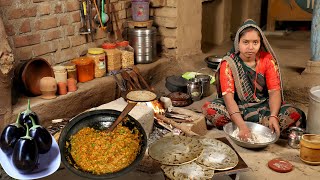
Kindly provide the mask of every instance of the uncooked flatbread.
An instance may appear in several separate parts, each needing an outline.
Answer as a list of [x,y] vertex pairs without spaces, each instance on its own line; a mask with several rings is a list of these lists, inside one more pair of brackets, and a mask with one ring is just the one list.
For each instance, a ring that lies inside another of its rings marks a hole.
[[181,136],[167,136],[169,137],[164,137],[150,145],[150,147],[148,151],[150,156],[154,159],[158,161],[162,164],[169,165],[179,165],[188,163],[193,161],[198,158],[201,154],[203,150],[203,149],[202,145],[198,139],[189,137]]
[[126,98],[132,101],[151,101],[156,99],[157,97],[158,96],[154,93],[150,91],[144,90],[133,90],[135,91],[130,91],[126,96]]
[[207,168],[198,164],[194,162],[192,162],[187,164],[175,166],[162,165],[161,168],[164,172],[167,177],[173,180],[183,180],[190,179],[195,180],[193,179],[202,180],[212,179],[212,178],[214,174],[214,170]]
[[203,165],[208,168],[218,170],[226,170],[234,168],[238,163],[239,162],[238,157],[235,151],[230,147],[226,144],[218,140],[209,138],[204,138],[199,140],[202,144],[204,148],[203,152],[200,156],[196,161],[198,164]]

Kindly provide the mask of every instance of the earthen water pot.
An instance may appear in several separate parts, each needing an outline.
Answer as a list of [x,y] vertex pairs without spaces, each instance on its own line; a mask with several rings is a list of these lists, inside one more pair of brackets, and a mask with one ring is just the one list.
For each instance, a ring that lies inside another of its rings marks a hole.
[[36,96],[41,95],[40,86],[40,80],[44,77],[54,77],[54,75],[53,70],[50,65],[45,59],[41,58],[35,58],[28,61],[27,62],[24,66],[21,77],[27,95]]
[[41,98],[46,99],[52,99],[56,98],[57,84],[55,78],[51,77],[43,77],[40,81],[40,88],[41,94],[42,92]]

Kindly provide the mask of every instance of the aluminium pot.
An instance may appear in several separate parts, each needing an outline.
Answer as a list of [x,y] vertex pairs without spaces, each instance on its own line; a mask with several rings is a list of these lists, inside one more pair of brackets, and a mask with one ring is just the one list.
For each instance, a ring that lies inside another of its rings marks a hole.
[[147,146],[147,137],[145,132],[143,128],[139,122],[132,117],[133,116],[128,115],[129,120],[125,122],[122,122],[122,125],[127,127],[130,129],[137,128],[140,134],[140,150],[137,155],[135,160],[131,164],[125,168],[117,172],[97,175],[92,173],[81,170],[75,163],[70,153],[70,146],[66,148],[66,143],[70,141],[70,137],[76,133],[83,128],[88,127],[92,127],[99,130],[104,130],[111,126],[111,125],[117,118],[121,112],[119,111],[107,109],[99,110],[88,111],[80,114],[72,119],[63,129],[60,136],[59,141],[58,140],[61,156],[61,160],[68,170],[79,176],[92,179],[104,179],[115,178],[123,175],[131,171],[137,166],[144,156]]

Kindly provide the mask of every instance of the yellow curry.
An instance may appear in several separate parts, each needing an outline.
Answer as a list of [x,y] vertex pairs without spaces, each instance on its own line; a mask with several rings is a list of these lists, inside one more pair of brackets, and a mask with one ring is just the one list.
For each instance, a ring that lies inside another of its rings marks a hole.
[[134,129],[137,133],[132,133],[132,131],[126,127],[120,124],[111,132],[107,132],[87,127],[82,129],[71,137],[70,143],[71,147],[71,155],[74,160],[79,167],[83,170],[90,172],[94,174],[100,174],[111,173],[116,172],[130,165],[135,159],[140,149],[139,141],[140,142],[138,130]]

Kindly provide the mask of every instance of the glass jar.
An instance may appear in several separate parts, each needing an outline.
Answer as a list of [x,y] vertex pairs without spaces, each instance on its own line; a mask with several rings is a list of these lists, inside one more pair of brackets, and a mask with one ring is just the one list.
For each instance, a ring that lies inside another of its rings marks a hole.
[[126,68],[130,67],[134,65],[134,49],[130,46],[128,41],[122,41],[117,43],[117,47],[120,51],[121,52],[121,56],[122,68]]
[[60,65],[56,65],[58,66],[54,66],[53,69],[56,81],[58,82],[56,83],[62,82],[67,83],[67,71],[65,67]]
[[71,78],[75,79],[76,83],[77,81],[77,72],[76,65],[72,63],[68,63],[64,65],[67,71],[67,79]]
[[120,70],[122,66],[121,63],[121,52],[116,48],[116,44],[114,43],[104,43],[102,46],[106,54],[107,70],[109,72],[115,70]]
[[77,78],[79,82],[86,82],[91,80],[94,79],[94,60],[89,57],[79,57],[81,58],[77,58],[73,60],[72,59],[72,63],[76,64],[77,70]]
[[103,49],[101,48],[89,48],[88,51],[87,56],[93,59],[94,61],[95,66],[94,69],[94,74],[96,78],[101,77],[106,75],[105,57],[105,53]]

